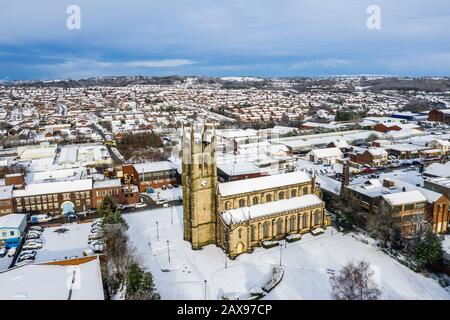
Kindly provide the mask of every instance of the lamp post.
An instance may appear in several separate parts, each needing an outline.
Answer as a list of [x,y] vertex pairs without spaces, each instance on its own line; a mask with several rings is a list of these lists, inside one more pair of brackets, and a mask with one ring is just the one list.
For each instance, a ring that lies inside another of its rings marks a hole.
[[278,245],[280,246],[280,260],[279,264],[281,267],[282,263],[282,251],[283,245],[282,244]]
[[204,280],[204,297],[206,301],[207,299],[207,280]]
[[159,225],[158,221],[156,221],[156,226],[157,236],[157,240],[159,243],[159,230],[158,223]]
[[170,244],[168,239],[167,241],[167,246],[168,258],[169,264],[171,262],[170,253]]
[[171,206],[171,225],[173,225],[173,206]]

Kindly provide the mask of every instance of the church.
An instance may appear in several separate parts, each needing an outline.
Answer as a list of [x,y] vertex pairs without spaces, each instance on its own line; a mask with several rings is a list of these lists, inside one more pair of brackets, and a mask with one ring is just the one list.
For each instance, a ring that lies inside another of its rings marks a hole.
[[182,176],[183,198],[183,228],[184,240],[189,241],[195,250],[210,244],[214,244],[220,247],[233,259],[242,253],[251,253],[253,249],[262,245],[263,241],[280,240],[291,234],[303,234],[317,228],[324,228],[330,223],[329,217],[325,215],[324,203],[321,199],[320,187],[315,183],[315,178],[304,172],[294,172],[222,183],[218,183],[216,157],[216,136],[214,128],[204,128],[198,133],[191,127],[182,129]]

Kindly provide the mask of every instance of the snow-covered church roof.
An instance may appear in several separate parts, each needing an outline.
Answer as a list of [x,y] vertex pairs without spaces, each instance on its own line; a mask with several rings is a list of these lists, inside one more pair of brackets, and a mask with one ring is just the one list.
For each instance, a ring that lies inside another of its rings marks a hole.
[[221,213],[223,219],[226,224],[236,224],[263,216],[286,212],[293,210],[319,206],[322,204],[322,200],[315,194],[309,194],[298,197],[255,205],[249,207],[245,207],[224,211],[226,212]]

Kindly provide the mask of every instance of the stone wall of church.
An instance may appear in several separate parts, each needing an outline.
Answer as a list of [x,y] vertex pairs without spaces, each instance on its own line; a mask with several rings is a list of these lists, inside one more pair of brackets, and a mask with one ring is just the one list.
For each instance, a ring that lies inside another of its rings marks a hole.
[[284,239],[288,234],[306,233],[317,227],[325,227],[328,225],[324,213],[324,204],[314,207],[306,208],[264,217],[228,227],[222,221],[218,224],[219,232],[223,239],[227,238],[226,247],[223,241],[217,244],[227,250],[230,258],[236,258],[240,253],[250,252],[256,247],[261,246],[263,241],[276,240]]

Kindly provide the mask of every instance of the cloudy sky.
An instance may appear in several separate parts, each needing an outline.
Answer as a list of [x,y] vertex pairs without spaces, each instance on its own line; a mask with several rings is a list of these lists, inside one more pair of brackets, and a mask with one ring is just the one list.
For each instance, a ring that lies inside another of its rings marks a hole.
[[[450,0],[211,0],[132,0],[122,1],[100,0],[15,0],[2,1],[0,15],[0,79],[52,79],[115,75],[165,75],[264,76],[316,76],[362,74],[407,75],[439,75],[450,76]],[[70,30],[65,26],[69,16],[66,11],[70,5],[78,5],[81,10],[81,30]],[[381,10],[381,30],[369,30],[366,23],[369,15],[366,11],[369,5],[377,5]]]

